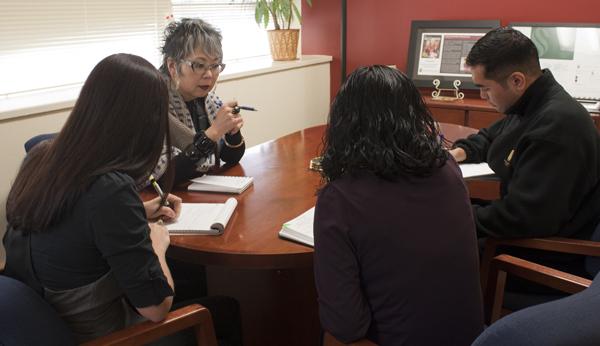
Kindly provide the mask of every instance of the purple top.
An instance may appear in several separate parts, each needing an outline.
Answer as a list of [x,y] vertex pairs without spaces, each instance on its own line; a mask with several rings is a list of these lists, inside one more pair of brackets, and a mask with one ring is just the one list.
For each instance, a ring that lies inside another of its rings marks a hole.
[[367,173],[352,177],[346,176],[330,183],[320,192],[315,211],[314,233],[315,237],[315,277],[318,294],[320,319],[324,329],[344,343],[366,338],[380,345],[469,345],[483,329],[482,302],[479,281],[478,254],[475,229],[468,193],[459,169],[452,158],[429,177],[402,177],[394,183]]

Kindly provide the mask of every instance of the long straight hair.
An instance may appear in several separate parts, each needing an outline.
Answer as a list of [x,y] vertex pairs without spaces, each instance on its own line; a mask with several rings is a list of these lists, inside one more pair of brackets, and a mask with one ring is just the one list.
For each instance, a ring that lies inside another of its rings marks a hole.
[[9,194],[7,202],[7,219],[12,228],[27,232],[42,232],[52,225],[58,222],[70,212],[79,198],[100,175],[115,171],[125,173],[137,181],[146,178],[158,161],[165,144],[168,149],[170,144],[168,126],[168,92],[166,83],[160,73],[146,60],[138,56],[126,54],[114,54],[100,61],[92,71],[84,84],[74,107],[59,135],[52,141],[40,144],[31,151],[24,161]]

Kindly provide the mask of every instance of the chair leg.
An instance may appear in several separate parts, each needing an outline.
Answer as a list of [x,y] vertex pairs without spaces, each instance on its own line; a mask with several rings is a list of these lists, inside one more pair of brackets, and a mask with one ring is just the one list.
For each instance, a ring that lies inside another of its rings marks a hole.
[[213,327],[213,323],[212,318],[209,314],[201,324],[194,327],[194,331],[196,338],[198,346],[217,346],[216,339],[215,331]]
[[486,287],[489,279],[488,276],[490,268],[491,263],[496,253],[497,249],[497,241],[491,238],[486,239],[480,264],[480,277],[482,292],[486,292],[487,291]]
[[506,272],[499,270],[495,267],[491,267],[488,278],[489,279],[486,285],[486,289],[484,292],[484,316],[486,324],[490,324],[497,320],[501,317],[505,286],[506,284]]

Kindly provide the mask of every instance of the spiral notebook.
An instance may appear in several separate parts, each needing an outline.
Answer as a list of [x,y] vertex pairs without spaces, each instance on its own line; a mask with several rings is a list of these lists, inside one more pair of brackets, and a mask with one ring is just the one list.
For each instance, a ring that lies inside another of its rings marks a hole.
[[283,224],[282,228],[279,233],[279,237],[286,238],[292,240],[314,247],[314,235],[313,230],[314,216],[314,212],[315,208],[313,207],[295,218]]
[[205,175],[200,177],[192,179],[192,183],[188,187],[188,191],[206,191],[211,192],[234,193],[239,194],[246,190],[253,182],[253,177],[239,176],[227,176]]
[[224,203],[182,203],[182,208],[180,216],[176,221],[166,224],[167,229],[173,234],[195,234],[218,235],[222,234],[226,227],[237,205],[237,200],[234,198],[230,198]]

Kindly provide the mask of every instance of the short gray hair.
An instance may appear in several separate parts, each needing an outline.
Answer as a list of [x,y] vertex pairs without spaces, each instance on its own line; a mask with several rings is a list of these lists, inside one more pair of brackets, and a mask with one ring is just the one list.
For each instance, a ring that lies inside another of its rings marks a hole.
[[163,57],[163,63],[160,69],[163,73],[167,73],[167,59],[171,58],[178,62],[198,50],[204,51],[204,53],[221,61],[223,57],[221,41],[222,41],[222,36],[219,30],[210,24],[203,20],[198,18],[182,18],[181,20],[172,22],[165,28],[164,35],[164,43],[161,49]]

